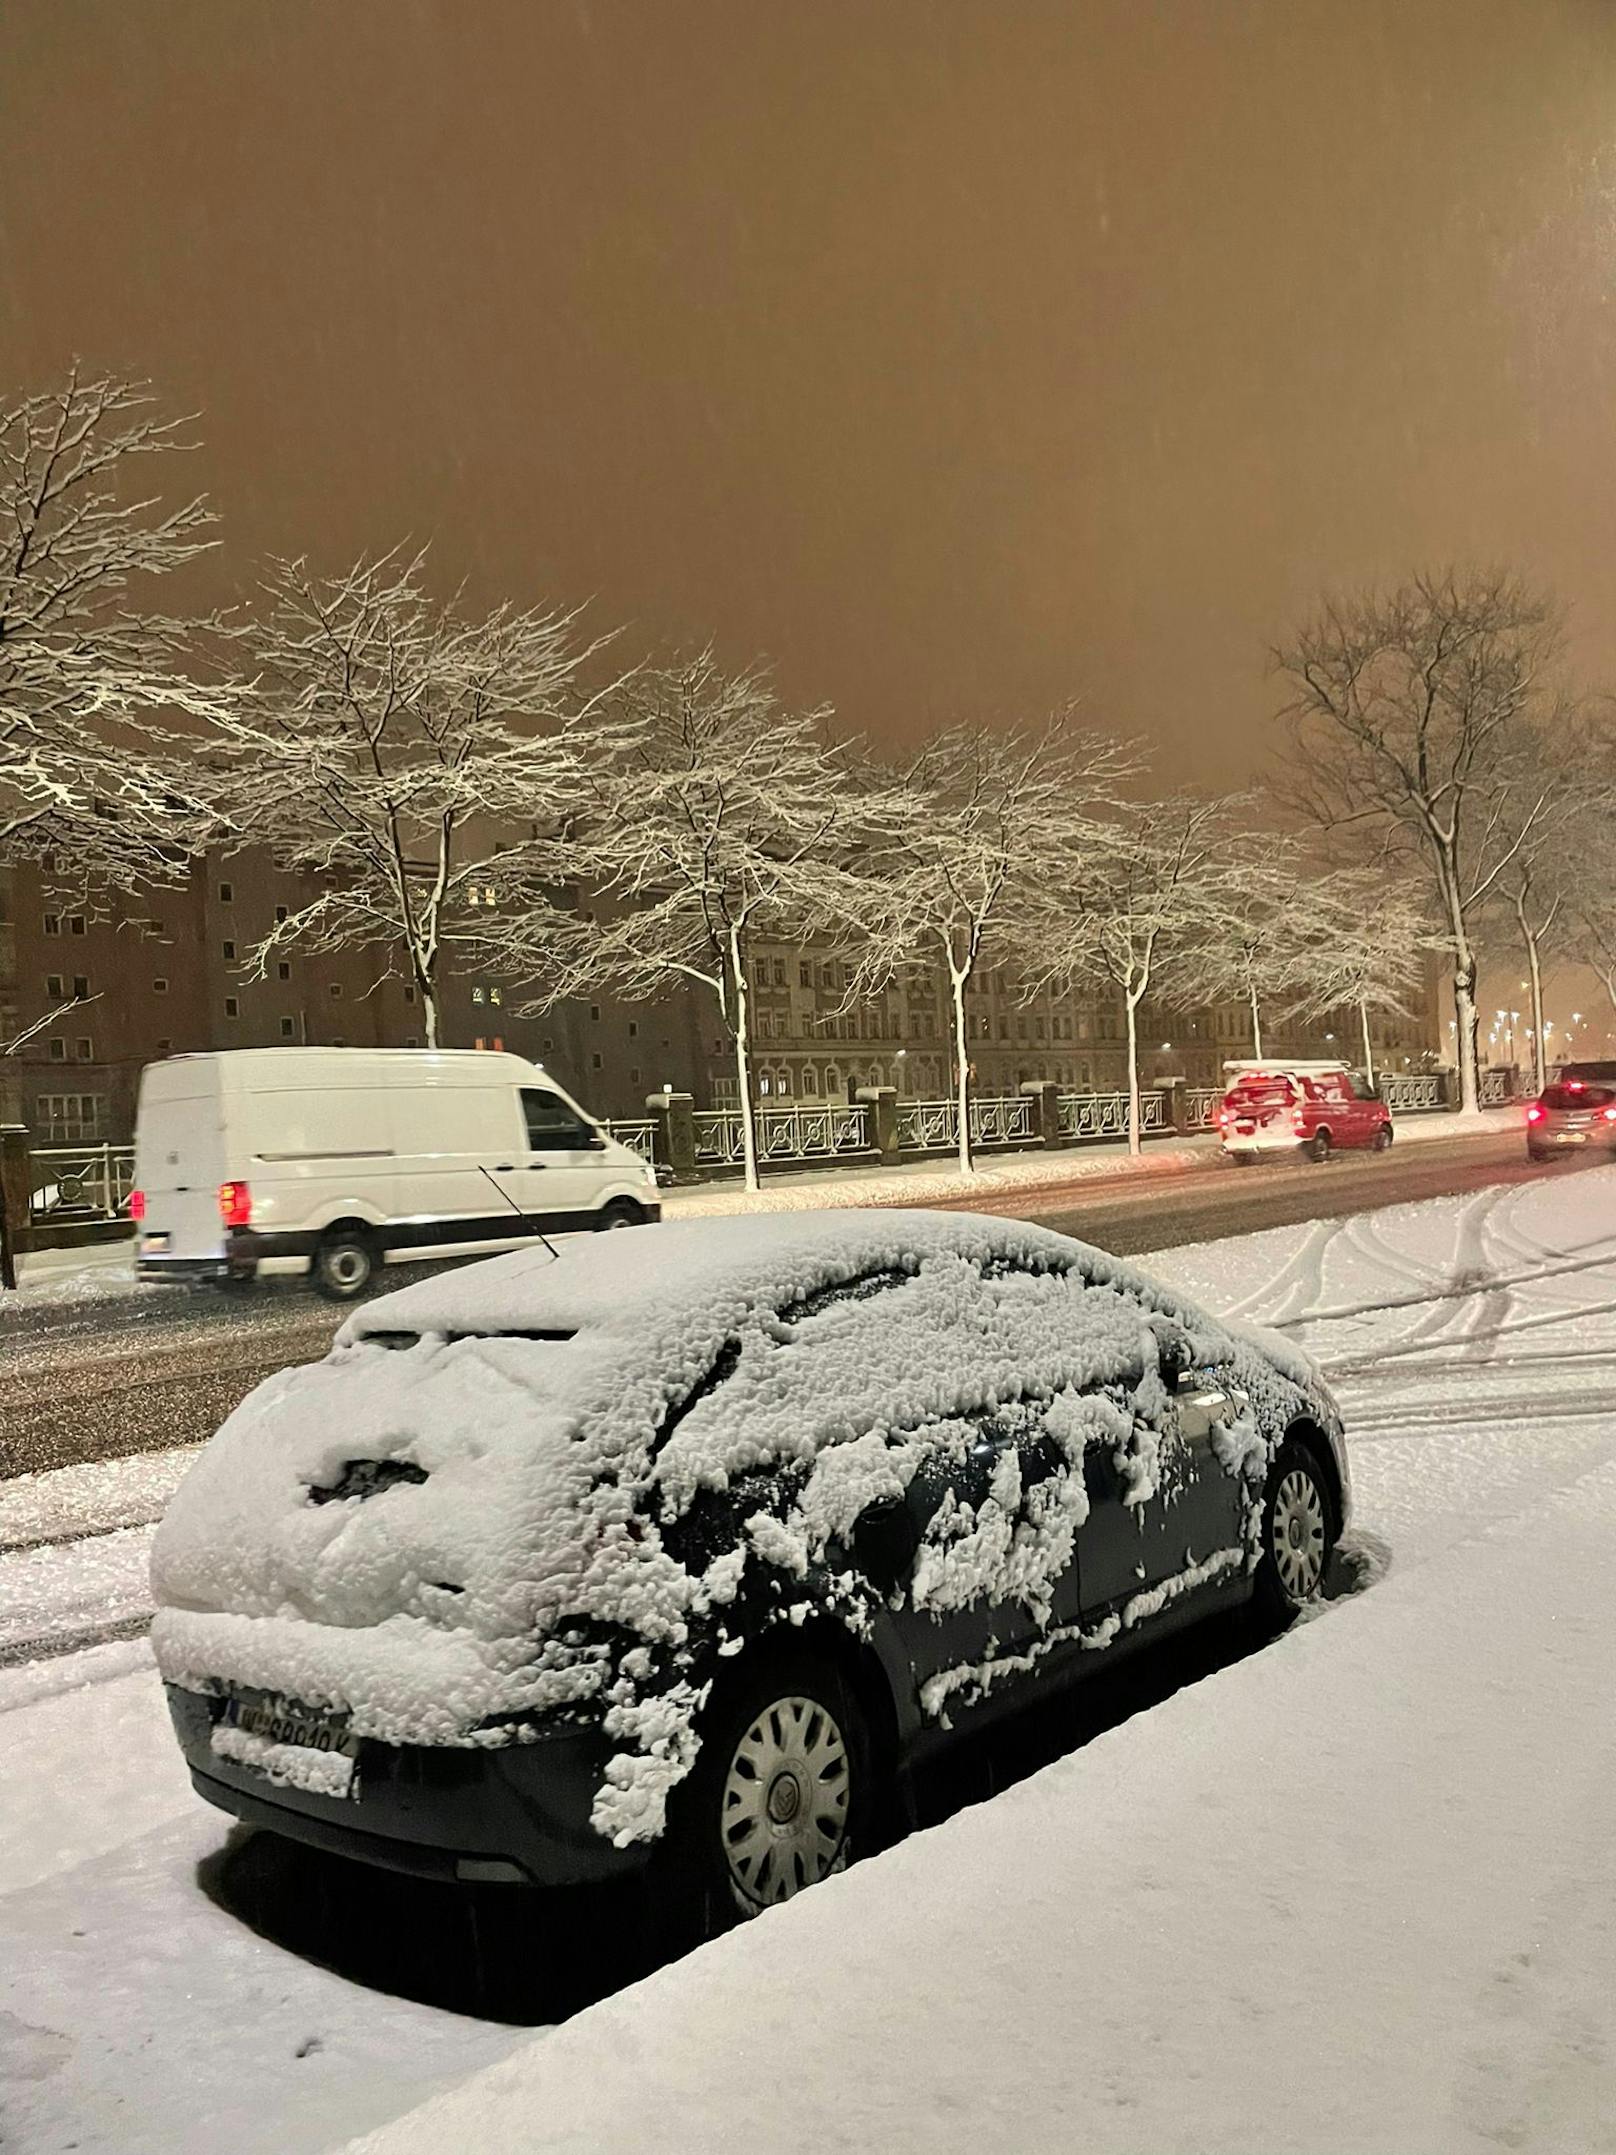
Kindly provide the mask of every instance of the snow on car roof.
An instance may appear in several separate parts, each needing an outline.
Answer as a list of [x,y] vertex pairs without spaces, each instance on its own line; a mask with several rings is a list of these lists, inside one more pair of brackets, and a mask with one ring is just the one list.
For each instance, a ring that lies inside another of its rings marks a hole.
[[937,1252],[1000,1257],[1070,1271],[1103,1283],[1131,1275],[1120,1263],[1085,1243],[1023,1223],[945,1211],[869,1209],[694,1219],[613,1234],[569,1236],[552,1249],[537,1246],[466,1269],[439,1274],[366,1304],[341,1328],[338,1345],[381,1334],[463,1334],[534,1330],[597,1330],[632,1334],[674,1312],[732,1304],[748,1309],[807,1295],[875,1268],[912,1262]]

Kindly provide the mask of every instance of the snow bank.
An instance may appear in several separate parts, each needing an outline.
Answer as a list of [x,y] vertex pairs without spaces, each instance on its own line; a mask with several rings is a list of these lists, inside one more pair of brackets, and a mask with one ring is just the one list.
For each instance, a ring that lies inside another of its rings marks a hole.
[[1032,1780],[794,1901],[591,2011],[352,2148],[351,2155],[433,2155],[446,2146],[568,2151],[794,2150],[824,2141],[897,2155],[975,2155],[984,2143],[1109,2155],[1342,2155],[1609,2147],[1616,2088],[1606,2006],[1616,1987],[1608,1797],[1616,1762],[1616,1698],[1608,1679],[1616,1522],[1616,1466],[1607,1465],[1559,1504],[1485,1548],[1397,1579],[1120,1727]]

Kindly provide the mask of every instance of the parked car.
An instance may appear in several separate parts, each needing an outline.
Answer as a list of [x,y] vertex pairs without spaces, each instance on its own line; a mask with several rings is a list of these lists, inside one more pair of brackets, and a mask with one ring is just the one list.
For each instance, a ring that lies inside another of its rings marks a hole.
[[178,1056],[148,1066],[142,1074],[136,1121],[135,1190],[128,1208],[137,1225],[136,1268],[141,1277],[240,1280],[277,1273],[309,1273],[319,1291],[336,1300],[360,1294],[382,1262],[503,1251],[555,1230],[631,1226],[660,1218],[654,1169],[607,1133],[541,1069],[514,1055],[492,1052],[293,1047]]
[[1535,1161],[1600,1146],[1616,1152],[1616,1062],[1584,1062],[1564,1064],[1557,1076],[1525,1110],[1527,1156]]
[[1264,1062],[1226,1063],[1229,1085],[1217,1112],[1217,1125],[1225,1153],[1238,1164],[1247,1165],[1264,1153],[1301,1154],[1321,1163],[1339,1148],[1384,1151],[1394,1140],[1390,1111],[1373,1086],[1339,1062]]
[[551,1886],[649,1869],[663,1907],[697,1900],[707,1920],[752,1912],[834,1872],[864,1849],[905,1769],[997,1712],[1028,1703],[1205,1614],[1249,1603],[1278,1626],[1319,1593],[1351,1499],[1341,1416],[1311,1362],[1280,1340],[1235,1331],[1096,1249],[1031,1225],[935,1212],[850,1212],[679,1221],[615,1244],[584,1238],[420,1282],[354,1312],[324,1362],[275,1377],[240,1405],[191,1470],[156,1536],[154,1644],[195,1789],[230,1814],[301,1841],[427,1877]]

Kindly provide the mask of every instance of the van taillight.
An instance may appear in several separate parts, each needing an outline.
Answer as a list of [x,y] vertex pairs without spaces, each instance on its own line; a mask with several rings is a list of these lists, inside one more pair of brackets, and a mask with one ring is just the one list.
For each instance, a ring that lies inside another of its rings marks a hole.
[[252,1206],[250,1187],[245,1181],[227,1181],[220,1185],[218,1191],[218,1207],[223,1224],[230,1228],[245,1228],[251,1226]]
[[145,1193],[138,1188],[131,1190],[127,1202],[127,1212],[132,1221],[138,1223],[144,1220],[146,1213],[146,1202]]

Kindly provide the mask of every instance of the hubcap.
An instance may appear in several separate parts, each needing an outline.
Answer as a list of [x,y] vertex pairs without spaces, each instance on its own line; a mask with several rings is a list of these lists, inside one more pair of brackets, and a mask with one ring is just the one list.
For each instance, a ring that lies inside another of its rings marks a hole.
[[1310,1473],[1294,1468],[1282,1478],[1275,1498],[1272,1534],[1274,1562],[1287,1597],[1295,1603],[1305,1602],[1317,1592],[1323,1577],[1325,1557],[1325,1519],[1322,1495]]
[[346,1286],[353,1285],[362,1279],[365,1271],[365,1261],[360,1252],[351,1248],[342,1248],[333,1252],[329,1260],[329,1272],[335,1283]]
[[842,1732],[825,1708],[812,1699],[793,1696],[774,1701],[749,1727],[738,1743],[723,1786],[720,1829],[732,1887],[739,1905],[749,1911],[784,1900],[845,1864],[851,1762]]

